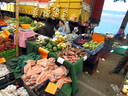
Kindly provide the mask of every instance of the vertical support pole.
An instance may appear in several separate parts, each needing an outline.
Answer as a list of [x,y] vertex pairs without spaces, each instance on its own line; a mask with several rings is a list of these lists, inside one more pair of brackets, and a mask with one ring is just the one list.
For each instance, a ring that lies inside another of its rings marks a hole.
[[19,56],[19,30],[18,32],[19,26],[19,0],[16,0],[16,30],[15,34],[16,44],[16,56]]
[[128,22],[128,9],[124,17],[119,30],[121,29],[125,30]]

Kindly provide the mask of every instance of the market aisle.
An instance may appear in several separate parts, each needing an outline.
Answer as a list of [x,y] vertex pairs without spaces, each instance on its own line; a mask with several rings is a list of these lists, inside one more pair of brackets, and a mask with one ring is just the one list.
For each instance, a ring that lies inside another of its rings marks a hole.
[[89,96],[113,96],[114,92],[111,87],[111,84],[115,84],[119,86],[120,86],[123,80],[123,78],[121,74],[119,75],[113,74],[109,74],[110,71],[115,67],[119,60],[120,60],[121,56],[116,54],[112,54],[105,62],[101,61],[100,61],[98,69],[100,71],[96,73],[92,76],[89,75],[84,73],[84,74],[81,75],[79,79],[80,89],[77,95],[75,96],[86,96],[84,95]]

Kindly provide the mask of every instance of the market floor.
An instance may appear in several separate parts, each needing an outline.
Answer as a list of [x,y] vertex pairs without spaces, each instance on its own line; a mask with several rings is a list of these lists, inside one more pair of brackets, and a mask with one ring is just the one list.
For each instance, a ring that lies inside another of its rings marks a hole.
[[114,91],[111,86],[111,84],[114,84],[120,87],[122,82],[124,78],[123,78],[122,74],[116,75],[118,74],[110,74],[110,72],[118,63],[121,57],[122,56],[112,53],[108,58],[106,61],[100,61],[99,64],[97,72],[98,70],[98,72],[91,76],[85,73],[84,73],[79,77],[79,81],[80,89],[77,95],[76,93],[76,96],[113,96],[115,92]]

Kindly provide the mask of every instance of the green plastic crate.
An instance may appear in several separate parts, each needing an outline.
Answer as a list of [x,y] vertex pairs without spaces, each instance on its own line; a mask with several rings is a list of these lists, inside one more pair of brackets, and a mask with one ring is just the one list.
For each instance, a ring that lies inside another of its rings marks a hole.
[[55,96],[71,96],[72,92],[72,88],[71,84],[64,84],[61,89],[58,95]]
[[[65,60],[64,63],[66,66],[71,67],[74,72],[74,74],[78,79],[78,77],[83,71],[83,65],[84,59],[82,58],[77,61],[73,63],[70,62]],[[57,60],[58,58],[59,57],[55,54],[51,52],[50,51],[49,56],[56,58]]]
[[[72,85],[71,83],[72,87],[72,96],[76,96],[74,95],[78,92],[79,88],[78,80],[78,76],[82,71],[83,73],[83,59],[78,60],[77,62],[73,63],[71,63],[65,60],[63,64],[64,66],[68,68],[69,71],[70,69],[70,72],[69,72],[72,79]],[[53,57],[57,59],[56,60],[59,58],[53,53],[49,53],[49,57]]]

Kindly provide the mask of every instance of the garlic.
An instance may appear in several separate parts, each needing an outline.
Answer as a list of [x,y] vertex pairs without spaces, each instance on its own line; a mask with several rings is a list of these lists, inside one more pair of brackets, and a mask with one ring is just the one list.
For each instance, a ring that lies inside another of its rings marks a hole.
[[0,64],[0,77],[2,77],[10,73],[6,66],[7,65]]
[[68,12],[68,8],[66,8],[63,12],[62,16],[61,17],[62,20],[66,21],[67,20]]
[[44,10],[43,17],[48,18],[50,17],[51,12],[50,8],[51,9],[50,7],[46,7]]
[[58,5],[59,6],[53,7],[53,13],[52,18],[59,18],[60,12],[60,6]]
[[17,89],[18,88],[14,85],[10,85],[4,89],[0,90],[0,96],[29,96],[29,95],[25,88],[23,87],[21,87]]
[[39,9],[39,7],[35,7],[33,11],[33,13],[32,13],[34,18],[38,17]]

